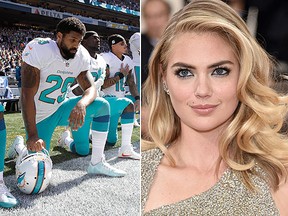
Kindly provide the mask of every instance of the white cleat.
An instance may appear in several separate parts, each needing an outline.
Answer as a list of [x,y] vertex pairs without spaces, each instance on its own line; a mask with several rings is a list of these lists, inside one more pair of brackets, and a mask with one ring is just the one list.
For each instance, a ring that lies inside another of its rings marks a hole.
[[3,181],[0,181],[0,207],[7,208],[11,208],[17,205],[18,203],[17,199],[11,194],[6,186]]
[[13,143],[9,148],[7,157],[10,159],[17,158],[15,157],[19,154],[18,153],[16,150],[18,146],[23,145],[24,147],[24,138],[21,136],[17,136],[14,141]]
[[139,153],[135,152],[132,145],[124,147],[121,146],[118,152],[118,157],[121,158],[127,158],[132,159],[139,160],[141,159],[141,155]]
[[90,163],[87,171],[89,174],[93,174],[104,175],[112,177],[122,177],[126,175],[126,172],[113,167],[104,160],[106,159],[101,159],[103,160],[93,166],[92,163]]

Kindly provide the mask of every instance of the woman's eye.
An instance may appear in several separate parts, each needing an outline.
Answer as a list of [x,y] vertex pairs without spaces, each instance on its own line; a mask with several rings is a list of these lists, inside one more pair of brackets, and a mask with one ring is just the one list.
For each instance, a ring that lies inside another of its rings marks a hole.
[[186,78],[192,76],[193,76],[192,72],[187,69],[179,69],[176,73],[177,76],[181,78]]
[[226,68],[216,68],[212,73],[212,75],[221,76],[226,76],[230,73],[230,69]]

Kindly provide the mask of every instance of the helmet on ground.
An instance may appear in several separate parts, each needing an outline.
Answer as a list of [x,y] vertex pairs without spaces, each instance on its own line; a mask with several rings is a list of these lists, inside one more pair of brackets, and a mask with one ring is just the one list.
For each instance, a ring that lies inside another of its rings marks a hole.
[[23,193],[30,194],[37,194],[42,192],[48,187],[52,174],[52,161],[47,150],[43,149],[42,151],[34,153],[28,153],[27,151],[18,157],[16,164],[16,172],[17,186]]

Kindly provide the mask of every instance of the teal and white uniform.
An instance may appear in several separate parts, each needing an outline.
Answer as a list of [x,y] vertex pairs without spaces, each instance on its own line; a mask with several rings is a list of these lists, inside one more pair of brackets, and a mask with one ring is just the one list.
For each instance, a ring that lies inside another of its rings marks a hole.
[[[103,96],[103,92],[101,92],[101,87],[103,84],[105,79],[106,73],[106,63],[102,56],[97,54],[97,59],[91,57],[90,65],[90,69],[89,70],[91,73],[94,79],[94,82],[96,86],[97,90],[97,96]],[[74,95],[71,89],[75,88],[77,86],[73,86],[70,88],[68,88],[68,97],[76,97],[75,93]]]
[[[141,41],[140,43],[141,38],[141,34],[139,32],[135,32],[131,37],[129,41],[130,47],[130,49],[132,53],[132,57],[134,65],[133,69],[134,79],[135,82],[137,87],[138,92],[140,93],[141,84],[140,75],[140,47]],[[133,99],[134,101],[134,97],[132,97]]]
[[[3,114],[3,118],[0,119],[0,172],[3,172],[4,170],[4,161],[5,157],[6,143],[6,128],[4,119],[4,115]],[[4,114],[4,108],[2,104],[0,104],[0,113]]]
[[[80,45],[74,58],[67,60],[63,58],[57,45],[57,43],[49,38],[36,38],[27,44],[22,55],[22,59],[28,64],[39,69],[40,71],[40,82],[38,90],[34,98],[36,109],[36,124],[38,132],[38,136],[45,141],[48,152],[50,148],[50,140],[55,128],[58,126],[68,126],[68,120],[71,111],[80,99],[80,97],[66,99],[67,92],[68,88],[79,74],[83,71],[89,70],[90,64],[90,56],[87,50],[81,45]],[[107,131],[109,123],[109,104],[101,98],[98,98],[88,106],[86,110],[85,123],[77,132],[77,134],[73,135],[75,143],[75,152],[81,155],[87,155],[89,152],[89,132],[91,121],[92,123],[92,130],[98,127],[103,131]]]
[[97,54],[97,59],[91,57],[91,65],[90,69],[91,73],[94,78],[94,81],[97,88],[97,92],[99,96],[102,96],[103,94],[103,92],[101,92],[101,86],[103,85],[106,75],[106,63],[103,57],[102,56]]
[[[109,87],[102,90],[104,94],[104,98],[109,102],[111,111],[110,116],[111,116],[108,134],[107,143],[109,145],[114,145],[118,138],[117,132],[118,120],[121,115],[121,124],[129,124],[134,122],[134,112],[128,113],[123,114],[123,110],[130,104],[134,104],[131,100],[125,97],[125,87],[126,77],[124,77],[114,85]],[[120,72],[121,64],[125,67],[127,63],[132,70],[134,65],[130,57],[123,55],[123,59],[121,60],[115,55],[111,52],[106,53],[101,54],[109,68],[110,72],[109,77],[113,77],[117,76]]]

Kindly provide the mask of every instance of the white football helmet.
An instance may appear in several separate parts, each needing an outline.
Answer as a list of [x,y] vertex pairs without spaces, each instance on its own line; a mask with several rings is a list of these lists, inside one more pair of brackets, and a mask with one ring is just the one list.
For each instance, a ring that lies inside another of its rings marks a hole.
[[16,172],[17,186],[23,193],[30,194],[37,194],[42,192],[46,189],[49,184],[52,174],[52,167],[53,165],[48,152],[45,148],[40,152],[32,153],[28,153],[27,150],[21,154],[18,158],[16,162]]
[[138,32],[135,33],[130,37],[129,42],[131,51],[134,52],[132,51],[138,52],[139,48],[140,50],[140,46],[141,34]]

